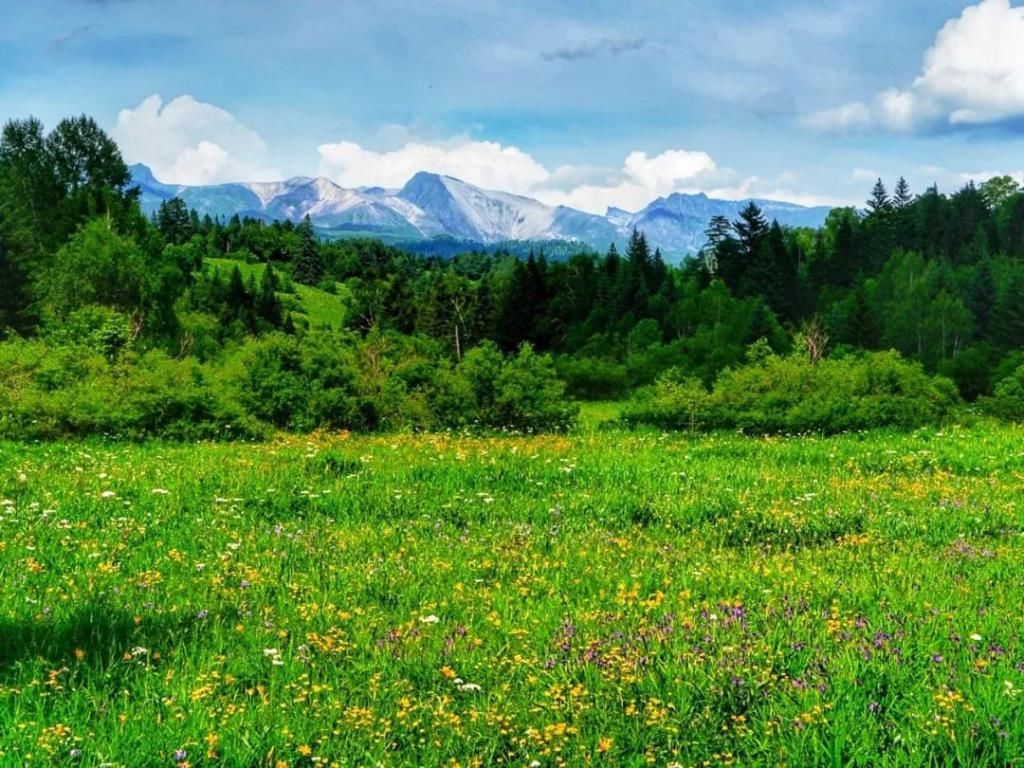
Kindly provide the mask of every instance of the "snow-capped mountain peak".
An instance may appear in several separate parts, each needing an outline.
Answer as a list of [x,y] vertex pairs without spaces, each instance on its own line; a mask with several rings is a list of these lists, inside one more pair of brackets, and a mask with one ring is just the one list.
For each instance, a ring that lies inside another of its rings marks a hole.
[[[573,240],[604,251],[612,241],[621,245],[634,227],[645,232],[649,241],[667,256],[680,258],[699,249],[708,220],[715,214],[735,218],[747,201],[726,201],[709,198],[704,194],[674,194],[659,198],[637,213],[611,207],[603,217],[563,206],[553,207],[526,196],[485,189],[449,176],[424,171],[415,174],[399,191],[378,187],[346,189],[326,178],[296,177],[279,182],[258,182],[196,186],[162,184],[144,164],[130,167],[144,210],[153,211],[165,200],[178,196],[200,213],[218,217],[242,216],[298,221],[307,215],[324,234],[339,236],[347,232],[373,235],[393,241],[407,241],[444,236],[486,245],[514,240]],[[776,217],[783,225],[820,226],[828,208],[807,208],[789,203],[759,201],[769,218]]]

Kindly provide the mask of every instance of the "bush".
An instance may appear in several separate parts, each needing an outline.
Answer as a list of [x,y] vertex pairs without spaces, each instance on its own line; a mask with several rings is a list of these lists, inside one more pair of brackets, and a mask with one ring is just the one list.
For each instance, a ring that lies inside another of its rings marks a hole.
[[497,420],[487,426],[527,431],[565,431],[571,427],[578,413],[578,407],[566,398],[564,383],[557,376],[550,356],[536,354],[530,345],[522,345],[518,354],[505,362],[497,379],[494,406]]
[[192,358],[174,359],[157,349],[141,353],[126,348],[110,355],[105,334],[80,333],[83,342],[59,344],[18,341],[0,344],[0,438],[39,439],[94,435],[135,439],[156,436],[185,439],[268,436],[274,428],[302,432],[320,428],[357,430],[462,428],[470,426],[528,431],[561,431],[571,426],[577,408],[565,399],[564,386],[556,375],[550,357],[538,355],[528,346],[506,359],[491,343],[470,351],[459,365],[453,367],[441,354],[435,342],[388,333],[372,334],[364,339],[346,332],[313,332],[300,339],[277,332],[249,339],[233,350],[219,366]]
[[682,376],[678,370],[673,370],[660,377],[655,386],[639,390],[636,395],[624,408],[621,415],[623,422],[631,425],[646,424],[669,430],[694,430],[700,428],[709,415],[710,394],[699,380]]
[[982,399],[982,405],[985,411],[1003,420],[1015,422],[1024,422],[1024,365],[1020,365],[1011,374],[998,382],[991,397]]
[[578,407],[566,398],[564,383],[558,378],[550,356],[536,354],[530,345],[523,345],[516,356],[505,359],[493,343],[487,342],[467,352],[455,371],[456,389],[465,391],[472,410],[467,421],[486,428],[526,431],[564,431],[572,425],[578,413]]
[[20,342],[0,345],[0,437],[22,439],[51,439],[73,436],[103,435],[135,439],[158,435],[175,439],[191,439],[264,436],[265,429],[222,394],[210,381],[208,371],[194,360],[174,360],[162,352],[126,353],[115,362],[85,346],[50,347],[40,342]]
[[911,428],[943,421],[960,402],[955,386],[947,379],[928,376],[918,364],[907,362],[892,352],[823,360],[811,366],[803,356],[761,356],[755,363],[722,372],[709,394],[695,381],[664,377],[652,388],[640,391],[623,414],[629,424],[649,424],[663,428],[728,428],[760,433],[829,433],[888,426]]
[[573,397],[589,400],[612,400],[624,397],[629,390],[629,378],[625,365],[599,358],[577,358],[565,356],[557,359],[556,368],[559,376],[565,383],[567,392]]

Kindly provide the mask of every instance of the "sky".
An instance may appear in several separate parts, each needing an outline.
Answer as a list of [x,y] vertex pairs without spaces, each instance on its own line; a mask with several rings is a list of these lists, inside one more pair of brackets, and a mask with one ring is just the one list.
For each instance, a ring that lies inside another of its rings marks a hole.
[[323,175],[342,185],[399,187],[418,170],[446,173],[472,183],[602,214],[609,205],[636,211],[657,197],[679,190],[736,199],[755,195],[807,204],[862,204],[879,176],[891,187],[902,174],[917,192],[934,182],[946,191],[1002,173],[1024,177],[1024,7],[1009,0],[835,0],[826,4],[801,0],[390,0],[32,0],[0,0],[0,120],[35,115],[51,126],[65,115],[90,114],[118,141],[127,162],[146,162],[165,183],[199,184]]

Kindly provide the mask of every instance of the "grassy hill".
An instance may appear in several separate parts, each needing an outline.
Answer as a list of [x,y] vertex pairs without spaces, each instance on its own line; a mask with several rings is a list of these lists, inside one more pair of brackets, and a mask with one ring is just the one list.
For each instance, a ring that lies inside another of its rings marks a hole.
[[[286,308],[295,316],[304,318],[313,326],[328,325],[337,328],[344,324],[348,309],[351,295],[346,286],[338,283],[336,293],[330,293],[321,289],[295,283],[294,287],[295,293],[280,293]],[[253,275],[258,281],[263,272],[265,265],[224,258],[209,258],[203,263],[211,268],[217,268],[225,275],[229,274],[237,265],[246,281]]]

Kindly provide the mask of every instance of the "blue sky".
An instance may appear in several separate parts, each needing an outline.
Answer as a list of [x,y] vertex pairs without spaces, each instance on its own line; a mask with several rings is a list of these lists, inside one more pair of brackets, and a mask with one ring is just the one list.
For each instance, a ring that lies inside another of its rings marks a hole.
[[996,172],[1024,176],[1024,9],[1007,0],[864,0],[836,3],[735,0],[516,2],[505,0],[382,0],[377,3],[339,1],[187,0],[0,0],[0,118],[35,115],[50,124],[66,114],[89,113],[116,136],[128,160],[147,162],[164,181],[195,183],[323,174],[344,185],[398,185],[417,168],[446,172],[480,184],[593,210],[614,204],[631,209],[670,191],[703,191],[725,197],[772,196],[803,202],[856,202],[865,198],[876,174],[892,182],[903,173],[918,190],[932,181],[947,189]]

